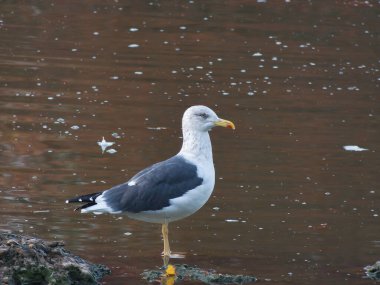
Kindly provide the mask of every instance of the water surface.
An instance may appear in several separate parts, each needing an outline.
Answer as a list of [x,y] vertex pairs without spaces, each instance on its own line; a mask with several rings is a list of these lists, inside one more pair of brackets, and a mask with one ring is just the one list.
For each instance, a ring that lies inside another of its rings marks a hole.
[[[255,275],[271,284],[369,284],[362,277],[362,267],[379,259],[380,143],[379,96],[380,74],[379,40],[380,8],[376,1],[227,1],[48,1],[6,2],[0,6],[0,196],[0,230],[37,236],[42,238],[64,240],[69,250],[92,261],[108,265],[114,274],[104,279],[104,284],[142,284],[139,275],[144,269],[160,266],[162,245],[159,226],[130,220],[123,216],[96,216],[79,214],[63,201],[73,196],[102,190],[125,181],[142,168],[175,154],[181,146],[181,117],[184,110],[194,104],[209,105],[222,117],[234,121],[237,127],[236,131],[217,129],[211,132],[217,179],[214,194],[205,207],[189,218],[171,224],[170,235],[172,250],[186,253],[186,259],[177,261],[226,273]],[[115,153],[102,153],[97,143],[103,136],[114,143]],[[356,145],[369,150],[360,152],[343,150],[344,145]]]

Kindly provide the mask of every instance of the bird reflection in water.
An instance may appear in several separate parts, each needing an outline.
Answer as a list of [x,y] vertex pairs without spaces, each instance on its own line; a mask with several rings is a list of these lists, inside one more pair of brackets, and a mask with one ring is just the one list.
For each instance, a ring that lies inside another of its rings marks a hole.
[[163,285],[171,285],[175,284],[175,281],[176,277],[174,276],[166,276],[164,275],[161,279],[160,284]]

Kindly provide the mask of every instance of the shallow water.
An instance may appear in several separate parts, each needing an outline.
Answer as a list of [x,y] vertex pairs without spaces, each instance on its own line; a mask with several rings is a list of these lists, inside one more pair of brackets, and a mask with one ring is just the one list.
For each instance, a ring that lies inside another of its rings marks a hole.
[[[104,279],[104,284],[142,284],[139,275],[144,269],[160,266],[162,245],[159,226],[130,220],[125,217],[80,215],[64,202],[67,198],[104,189],[125,181],[142,168],[175,154],[181,144],[180,118],[189,105],[200,104],[211,106],[221,117],[235,121],[236,131],[217,129],[212,132],[217,181],[213,197],[199,212],[188,218],[170,225],[171,250],[186,253],[186,259],[173,261],[209,268],[225,273],[254,275],[272,284],[369,284],[362,277],[362,267],[379,259],[380,142],[379,97],[380,73],[379,41],[380,5],[375,1],[327,1],[290,1],[35,1],[22,3],[4,2],[0,7],[0,126],[0,230],[64,240],[68,249],[84,258],[110,266],[114,274]],[[115,153],[103,153],[97,143],[103,138],[114,143]],[[344,150],[347,144],[369,149],[361,152]]]

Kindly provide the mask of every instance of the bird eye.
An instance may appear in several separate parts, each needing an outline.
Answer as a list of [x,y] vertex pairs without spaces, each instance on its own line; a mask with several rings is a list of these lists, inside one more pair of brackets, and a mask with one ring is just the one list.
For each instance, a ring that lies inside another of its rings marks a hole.
[[204,119],[206,119],[210,116],[208,114],[204,113],[199,113],[195,115],[202,117]]

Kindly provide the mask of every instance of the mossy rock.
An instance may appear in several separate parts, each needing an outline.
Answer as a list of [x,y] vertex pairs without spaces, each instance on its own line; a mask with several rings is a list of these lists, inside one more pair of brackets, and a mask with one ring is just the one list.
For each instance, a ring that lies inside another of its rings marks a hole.
[[97,281],[110,272],[108,268],[102,265],[93,264],[79,257],[72,254],[64,248],[63,242],[47,242],[37,238],[6,233],[0,233],[0,284],[17,285],[78,285],[88,285],[99,284]]
[[380,261],[377,261],[375,264],[364,267],[365,273],[367,278],[369,278],[376,281],[380,281]]

